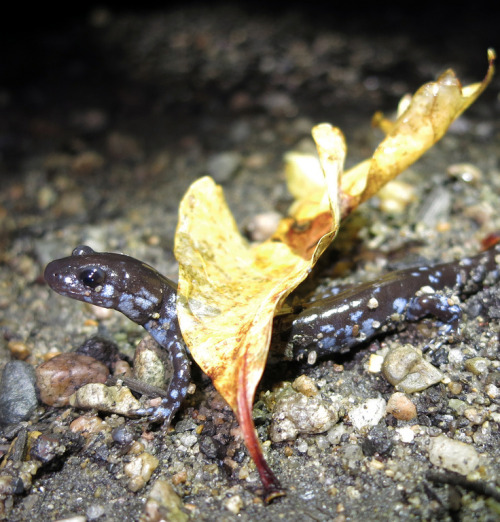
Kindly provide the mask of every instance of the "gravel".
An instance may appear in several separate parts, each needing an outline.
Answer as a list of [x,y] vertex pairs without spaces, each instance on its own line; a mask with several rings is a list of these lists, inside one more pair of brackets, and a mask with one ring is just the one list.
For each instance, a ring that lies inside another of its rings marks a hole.
[[[3,117],[0,121],[0,366],[17,358],[34,368],[58,352],[69,352],[96,335],[117,344],[122,358],[130,362],[144,331],[117,313],[100,313],[51,292],[41,279],[46,262],[69,254],[77,244],[89,244],[97,250],[125,252],[150,264],[174,280],[177,268],[172,249],[179,201],[190,183],[213,167],[217,171],[237,221],[242,228],[256,216],[283,213],[290,202],[283,179],[283,154],[293,149],[310,150],[310,126],[326,120],[340,127],[347,137],[349,166],[368,156],[382,137],[369,126],[375,110],[394,111],[400,97],[452,66],[465,84],[481,80],[486,70],[486,47],[497,33],[494,14],[471,4],[462,16],[424,4],[407,16],[396,10],[381,14],[373,7],[362,13],[348,6],[332,20],[315,4],[316,11],[285,10],[256,12],[227,6],[163,8],[154,12],[129,13],[101,10],[45,28],[40,19],[23,47],[15,40],[3,48],[7,80],[0,90]],[[341,357],[304,367],[272,358],[258,391],[255,408],[257,430],[267,460],[289,494],[267,506],[261,501],[259,477],[247,453],[235,417],[204,375],[195,370],[193,391],[168,430],[119,415],[45,406],[32,410],[22,423],[6,426],[0,434],[1,469],[0,478],[0,516],[12,521],[74,519],[136,521],[146,512],[173,519],[225,520],[497,520],[499,508],[496,492],[500,486],[500,363],[498,355],[500,287],[494,284],[467,299],[456,342],[422,355],[440,374],[439,382],[408,395],[418,415],[398,418],[384,409],[395,390],[371,361],[405,345],[422,351],[435,332],[431,321],[416,322]],[[500,230],[499,77],[427,155],[401,176],[411,196],[388,206],[386,196],[374,198],[351,216],[299,295],[315,295],[338,285],[358,283],[409,264],[447,261],[478,252],[484,239]],[[325,421],[322,433],[297,432],[295,440],[270,441],[269,429],[273,421],[273,397],[300,377],[298,395],[328,410],[334,397],[340,418],[334,426]],[[367,405],[374,407],[369,421],[362,420]]]

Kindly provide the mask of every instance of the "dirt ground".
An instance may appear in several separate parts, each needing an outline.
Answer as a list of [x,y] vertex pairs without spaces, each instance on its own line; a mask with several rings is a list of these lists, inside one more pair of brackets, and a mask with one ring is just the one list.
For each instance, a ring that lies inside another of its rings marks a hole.
[[[382,136],[369,125],[374,111],[394,112],[400,97],[452,67],[465,85],[482,80],[487,68],[486,49],[497,42],[494,18],[477,5],[459,14],[434,11],[426,3],[412,19],[407,12],[359,13],[347,8],[336,18],[294,8],[256,12],[250,8],[183,6],[138,12],[97,8],[82,17],[34,31],[29,39],[13,29],[2,51],[3,74],[0,83],[0,367],[17,358],[38,366],[51,353],[71,351],[96,334],[113,341],[129,359],[144,331],[116,312],[101,317],[79,303],[54,294],[43,281],[43,269],[50,260],[69,255],[76,245],[88,244],[98,251],[123,252],[145,261],[175,281],[177,266],[172,250],[179,201],[192,181],[209,173],[222,185],[241,230],[248,230],[256,215],[286,211],[289,201],[283,174],[283,154],[293,149],[310,150],[310,127],[325,120],[343,129],[348,145],[347,167],[369,156]],[[295,440],[272,444],[269,437],[272,397],[286,383],[304,374],[316,384],[324,401],[336,396],[347,405],[361,405],[372,399],[389,399],[395,390],[380,373],[369,372],[370,357],[405,343],[422,349],[434,332],[431,320],[411,324],[339,358],[326,359],[311,367],[279,360],[269,365],[257,393],[254,418],[268,462],[288,494],[266,506],[259,495],[259,477],[244,447],[233,414],[200,370],[194,370],[195,393],[190,395],[168,431],[116,415],[40,405],[31,418],[16,429],[0,431],[1,455],[23,437],[38,431],[52,441],[52,455],[31,475],[28,468],[29,450],[23,447],[13,468],[5,455],[0,471],[0,494],[6,520],[140,520],[154,484],[167,484],[162,515],[170,520],[486,520],[500,520],[500,363],[498,352],[500,285],[496,283],[465,300],[460,331],[455,341],[424,357],[445,375],[442,382],[410,396],[418,415],[408,422],[386,414],[375,429],[356,430],[347,413],[324,434],[299,433]],[[327,252],[302,293],[317,292],[336,283],[354,284],[402,267],[454,260],[480,251],[483,239],[500,230],[500,82],[498,74],[481,98],[451,128],[446,137],[400,177],[413,198],[398,212],[383,211],[379,196],[362,206],[346,223],[334,247]],[[460,442],[478,456],[478,467],[466,478],[430,463],[431,442],[442,435]],[[144,487],[134,492],[125,468],[135,455],[116,433],[125,435],[159,461]],[[88,423],[105,421],[100,429],[84,437],[68,427],[81,416]],[[18,472],[15,491],[6,487],[1,476]]]

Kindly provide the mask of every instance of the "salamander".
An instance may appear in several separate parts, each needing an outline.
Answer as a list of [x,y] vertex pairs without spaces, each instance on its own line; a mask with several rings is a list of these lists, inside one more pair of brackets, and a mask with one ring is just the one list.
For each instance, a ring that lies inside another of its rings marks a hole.
[[162,398],[160,406],[136,410],[135,415],[148,415],[151,421],[163,421],[168,424],[186,396],[190,379],[190,362],[187,349],[181,334],[176,312],[177,287],[172,281],[162,275],[150,266],[134,258],[120,254],[94,252],[89,246],[78,246],[73,251],[72,256],[50,262],[45,269],[44,278],[51,288],[61,295],[103,307],[118,310],[130,319],[145,328],[151,335],[169,354],[173,369],[173,374],[167,390],[167,397]]
[[457,329],[462,310],[453,297],[461,297],[478,292],[483,285],[491,284],[500,280],[500,244],[473,257],[467,257],[459,261],[393,271],[375,280],[358,285],[332,296],[308,304],[296,315],[289,319],[288,324],[280,336],[286,342],[285,355],[296,360],[304,360],[313,365],[317,358],[344,352],[385,332],[395,329],[405,321],[415,321],[429,315],[437,318],[443,335],[451,334]]
[[[432,314],[441,322],[443,333],[448,334],[456,330],[461,314],[460,306],[452,299],[452,295],[464,296],[478,291],[484,285],[500,280],[500,244],[480,254],[458,261],[391,272],[373,281],[361,284],[338,294],[306,305],[298,314],[290,316],[288,321],[277,317],[275,327],[287,346],[285,355],[313,364],[319,356],[342,353],[380,334],[395,328],[405,321],[415,321]],[[46,266],[45,279],[51,288],[62,295],[103,307],[116,309],[147,330],[171,357],[174,371],[167,393],[159,407],[136,410],[137,415],[148,415],[152,421],[164,420],[167,424],[180,406],[186,394],[190,378],[190,361],[187,348],[183,341],[176,313],[176,285],[147,264],[126,255],[111,253],[97,253],[87,246],[79,246],[73,252],[72,256],[53,261]]]

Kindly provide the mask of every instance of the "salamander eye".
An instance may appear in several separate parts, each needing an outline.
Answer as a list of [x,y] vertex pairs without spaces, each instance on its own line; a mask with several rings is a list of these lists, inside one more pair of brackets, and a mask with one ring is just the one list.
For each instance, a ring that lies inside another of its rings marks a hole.
[[96,267],[92,267],[84,270],[80,273],[79,278],[82,283],[86,286],[90,288],[94,289],[99,286],[102,285],[105,279],[105,272],[101,269]]

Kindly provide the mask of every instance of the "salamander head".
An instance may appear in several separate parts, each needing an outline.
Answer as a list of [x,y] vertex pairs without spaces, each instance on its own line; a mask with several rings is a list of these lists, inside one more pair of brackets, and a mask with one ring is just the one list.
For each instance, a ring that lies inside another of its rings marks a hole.
[[150,266],[128,256],[112,253],[102,253],[94,252],[89,246],[80,246],[74,249],[72,256],[53,261],[47,265],[44,275],[46,281],[53,290],[62,295],[99,306],[118,310],[138,324],[144,324],[160,311],[161,305],[166,293],[175,292],[175,286]]

